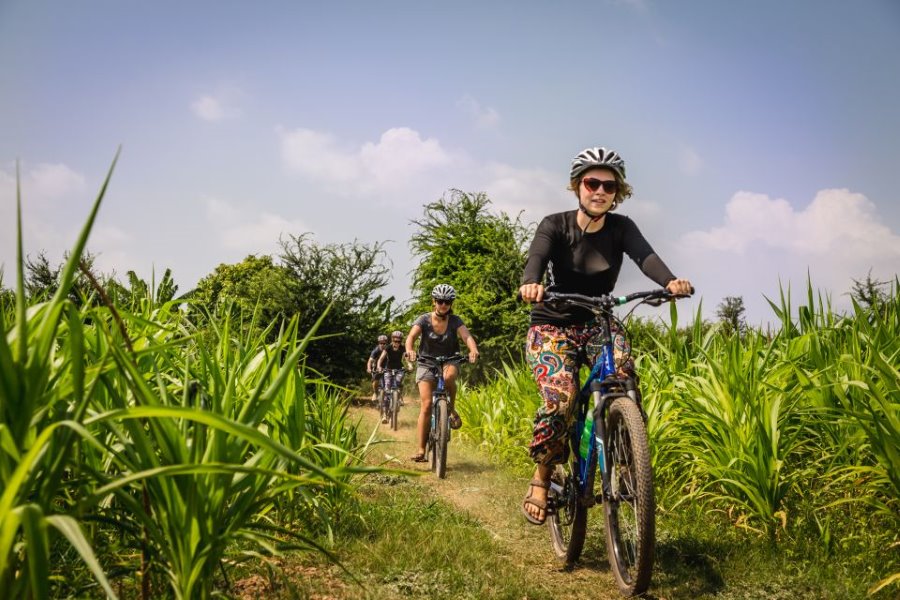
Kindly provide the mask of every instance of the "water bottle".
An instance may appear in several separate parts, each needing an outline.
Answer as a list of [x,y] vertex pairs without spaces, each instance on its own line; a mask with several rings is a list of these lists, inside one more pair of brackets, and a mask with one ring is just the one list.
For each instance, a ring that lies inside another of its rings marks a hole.
[[594,415],[594,410],[589,409],[586,416],[583,430],[580,439],[579,453],[582,458],[586,460],[588,456],[592,434]]

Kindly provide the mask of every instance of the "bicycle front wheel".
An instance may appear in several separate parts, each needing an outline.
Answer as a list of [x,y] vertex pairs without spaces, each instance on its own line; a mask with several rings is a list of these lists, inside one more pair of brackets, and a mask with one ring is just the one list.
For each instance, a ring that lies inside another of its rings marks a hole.
[[399,394],[399,390],[395,389],[392,392],[390,407],[390,423],[391,429],[396,431],[398,429],[399,413],[399,405],[400,401]]
[[449,423],[448,402],[445,398],[436,403],[433,410],[437,411],[435,418],[437,426],[435,445],[435,470],[439,478],[445,478],[446,474],[447,456],[447,450],[449,438]]
[[607,455],[610,474],[610,486],[609,495],[604,495],[608,557],[620,591],[628,597],[646,592],[650,582],[655,542],[655,504],[652,471],[646,428],[639,408],[629,397],[619,397],[610,405],[607,421]]
[[567,464],[556,465],[551,476],[550,488],[548,492],[548,513],[547,517],[553,549],[559,559],[570,565],[577,561],[581,554],[585,539],[587,523],[587,508],[579,499],[580,493],[577,479],[575,475],[576,462],[573,457]]

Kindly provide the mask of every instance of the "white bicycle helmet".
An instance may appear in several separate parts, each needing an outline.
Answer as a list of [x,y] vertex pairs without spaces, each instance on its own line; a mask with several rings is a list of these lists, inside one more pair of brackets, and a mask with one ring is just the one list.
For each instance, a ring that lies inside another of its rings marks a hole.
[[402,340],[403,339],[403,335],[401,331],[397,330],[396,330],[391,333],[391,338],[394,339],[398,339]]
[[432,289],[431,297],[437,300],[454,301],[456,297],[456,291],[450,284],[438,284]]
[[388,337],[387,336],[382,334],[383,335],[379,335],[377,339],[378,343],[387,343],[388,339]]
[[619,175],[621,179],[625,180],[625,165],[624,161],[615,151],[607,149],[603,147],[591,147],[583,150],[574,157],[571,168],[570,179],[574,180],[587,170],[599,167],[611,169]]

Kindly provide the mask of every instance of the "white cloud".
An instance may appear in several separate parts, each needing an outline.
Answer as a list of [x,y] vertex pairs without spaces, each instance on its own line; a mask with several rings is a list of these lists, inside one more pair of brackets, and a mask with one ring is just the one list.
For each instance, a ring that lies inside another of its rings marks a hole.
[[784,199],[773,199],[766,195],[743,192],[735,194],[725,208],[724,223],[706,230],[691,232],[682,237],[676,263],[683,268],[679,271],[693,277],[707,300],[707,313],[726,295],[742,295],[748,305],[748,316],[756,320],[772,316],[762,296],[778,298],[778,281],[791,285],[795,293],[805,290],[808,273],[814,287],[830,295],[835,309],[844,310],[850,304],[846,294],[852,286],[852,280],[865,277],[869,270],[879,279],[893,279],[900,269],[900,237],[882,223],[874,204],[863,195],[844,189],[829,189],[818,192],[812,202],[799,211]]
[[837,253],[845,258],[850,257],[867,260],[881,256],[889,256],[900,260],[900,238],[878,220],[874,205],[865,196],[842,189],[821,190],[803,211],[797,211],[784,199],[771,199],[765,195],[739,191],[726,206],[725,224],[706,231],[691,232],[684,240],[689,244],[716,250],[742,254],[760,245],[801,255],[824,256]]
[[377,142],[367,142],[359,146],[340,143],[332,134],[301,128],[290,131],[280,131],[282,157],[285,165],[288,169],[302,174],[337,191],[375,193],[403,188],[414,187],[415,180],[431,172],[457,164],[462,157],[455,157],[444,149],[435,138],[423,139],[417,131],[404,127],[386,130]]
[[269,212],[262,212],[252,216],[224,201],[216,198],[206,198],[207,215],[219,237],[219,241],[224,248],[245,253],[271,253],[277,250],[277,242],[283,235],[292,234],[297,235],[309,230],[301,220],[297,219],[292,220]]
[[693,149],[687,146],[682,146],[679,150],[678,163],[681,170],[685,175],[694,176],[699,175],[704,166],[704,161]]
[[224,119],[240,117],[240,112],[236,107],[232,106],[228,100],[222,97],[217,97],[210,95],[203,95],[191,104],[191,108],[195,115],[204,120],[209,121],[219,121]]
[[565,177],[555,177],[544,169],[525,169],[497,163],[492,163],[485,167],[481,178],[485,183],[483,188],[492,202],[493,208],[497,211],[503,211],[514,217],[523,211],[523,219],[527,222],[537,222],[548,214],[570,209],[576,206],[573,193],[565,189]]
[[[73,223],[74,210],[80,211],[87,207],[84,197],[85,187],[85,177],[65,164],[40,163],[31,168],[20,168],[23,244],[25,253],[33,256],[44,250],[51,260],[60,258],[74,241],[83,218],[79,211],[79,221]],[[0,170],[0,240],[0,262],[6,264],[8,274],[15,263],[16,249],[16,171],[13,167],[10,171]]]
[[500,116],[498,112],[492,107],[483,107],[475,98],[467,94],[457,101],[457,106],[464,110],[468,115],[472,117],[477,127],[482,128],[494,128],[499,124]]

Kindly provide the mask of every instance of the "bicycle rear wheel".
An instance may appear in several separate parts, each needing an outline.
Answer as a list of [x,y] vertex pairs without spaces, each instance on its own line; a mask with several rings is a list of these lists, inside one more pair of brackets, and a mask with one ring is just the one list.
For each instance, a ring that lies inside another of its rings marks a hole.
[[652,471],[646,428],[639,407],[629,398],[624,396],[612,401],[607,418],[608,468],[610,472],[610,493],[604,500],[608,557],[620,591],[627,596],[641,594],[649,587],[655,543],[655,504]]
[[390,423],[391,429],[396,431],[398,429],[399,413],[399,390],[395,389],[392,392],[390,406]]
[[446,398],[442,398],[433,409],[437,411],[436,417],[437,429],[435,443],[435,470],[439,478],[445,478],[446,474],[447,456],[447,449],[449,438],[449,423],[448,402]]
[[573,458],[565,465],[556,465],[551,476],[551,486],[548,492],[548,513],[547,517],[553,549],[559,559],[570,565],[580,558],[585,539],[587,523],[587,508],[579,500],[579,486],[575,475],[577,462]]

